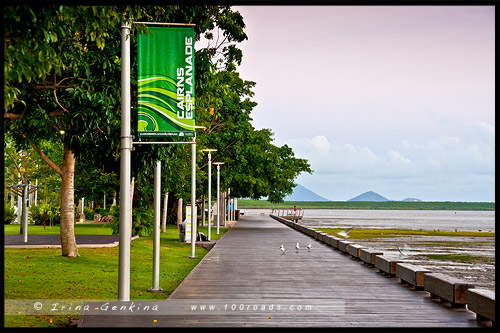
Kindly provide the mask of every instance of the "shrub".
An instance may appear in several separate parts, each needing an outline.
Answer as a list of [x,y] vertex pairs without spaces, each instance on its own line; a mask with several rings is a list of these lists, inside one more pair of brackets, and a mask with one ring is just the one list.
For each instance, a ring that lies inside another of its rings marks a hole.
[[[134,208],[132,216],[132,236],[137,235],[143,236],[147,236],[151,235],[153,231],[154,221],[154,213],[152,209],[146,208]],[[120,222],[119,210],[119,206],[114,206],[111,210],[111,214],[109,214],[114,216],[114,218],[110,223],[112,230],[113,235],[119,234]]]
[[95,216],[95,211],[92,209],[88,207],[84,207],[84,212],[85,216],[89,219],[93,219],[94,214]]
[[47,225],[51,223],[54,224],[60,224],[60,214],[58,208],[52,208],[47,202],[43,204],[29,207],[29,212],[31,219],[32,223],[36,225]]
[[151,235],[153,231],[154,223],[154,210],[147,208],[134,208],[133,211],[133,222],[132,220],[133,227],[133,231],[134,235],[147,236]]
[[4,224],[9,224],[17,218],[17,214],[13,213],[15,212],[15,208],[10,206],[10,204],[4,204]]

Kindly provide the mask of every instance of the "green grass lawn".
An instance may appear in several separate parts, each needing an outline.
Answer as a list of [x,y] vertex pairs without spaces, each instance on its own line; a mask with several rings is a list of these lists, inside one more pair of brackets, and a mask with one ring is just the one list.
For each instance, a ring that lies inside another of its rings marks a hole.
[[[108,299],[113,301],[117,300],[119,247],[111,248],[79,248],[80,257],[74,258],[62,257],[60,249],[4,249],[4,299],[73,299],[97,300]],[[168,225],[166,233],[160,233],[160,287],[165,292],[160,294],[148,292],[152,285],[153,236],[136,239],[131,244],[130,295],[130,300],[165,300],[207,253],[207,249],[196,247],[196,259],[190,259],[191,245],[178,243],[178,231],[176,226]],[[77,319],[79,315],[61,316],[29,316],[21,315],[5,315],[5,327],[66,327],[71,319]],[[111,234],[111,229],[106,225],[88,225],[76,224],[75,234]],[[59,234],[59,226],[54,226],[43,230],[43,226],[30,226],[29,234]],[[6,225],[4,229],[6,234],[19,234],[19,225]],[[211,230],[212,240],[218,240],[228,229],[220,227],[220,234],[216,235],[215,228]],[[202,232],[207,234],[207,227],[197,227]]]

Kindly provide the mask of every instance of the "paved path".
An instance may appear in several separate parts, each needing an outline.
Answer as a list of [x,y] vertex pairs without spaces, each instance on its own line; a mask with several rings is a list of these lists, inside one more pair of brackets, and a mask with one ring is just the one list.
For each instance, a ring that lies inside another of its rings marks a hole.
[[[118,316],[100,311],[89,312],[81,316],[79,326],[146,326],[150,327],[161,326],[206,326],[225,327],[229,326],[342,327],[476,327],[475,315],[464,308],[452,309],[430,299],[427,292],[413,290],[399,283],[399,279],[386,277],[373,268],[369,268],[321,243],[267,216],[243,216],[217,243],[192,272],[170,296],[167,301],[157,303],[160,310],[148,312],[141,316],[138,311]],[[202,305],[214,305],[213,310],[199,310]],[[287,251],[283,254],[279,248],[282,243]],[[296,252],[295,245],[298,240],[301,248]],[[305,245],[312,242],[312,249],[308,250]]]
[[[4,248],[60,248],[61,246],[60,235],[28,235],[28,242],[24,244],[22,235],[4,235]],[[119,240],[119,235],[75,235],[77,245],[82,248],[87,247],[111,247],[118,246]]]

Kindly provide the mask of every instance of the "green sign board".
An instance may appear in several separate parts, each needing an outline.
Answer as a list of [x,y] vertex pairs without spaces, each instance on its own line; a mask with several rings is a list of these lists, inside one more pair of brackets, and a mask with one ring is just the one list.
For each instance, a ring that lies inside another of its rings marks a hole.
[[138,35],[138,137],[195,137],[195,123],[194,60],[195,56],[194,43],[194,29],[190,27],[149,27],[150,33],[143,33]]

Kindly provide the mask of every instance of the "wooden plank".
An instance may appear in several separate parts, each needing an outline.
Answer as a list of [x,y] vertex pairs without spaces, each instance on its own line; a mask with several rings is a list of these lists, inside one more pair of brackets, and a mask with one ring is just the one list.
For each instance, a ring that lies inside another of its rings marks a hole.
[[[130,315],[126,316],[107,316],[103,314],[81,314],[80,319],[83,327],[233,327],[397,327],[479,327],[475,313],[468,311],[456,312],[436,302],[428,302],[424,293],[401,286],[398,282],[378,274],[321,242],[313,242],[313,248],[308,250],[305,245],[312,241],[311,237],[269,217],[243,215],[237,223],[222,237],[171,295],[169,300],[189,300],[195,304],[223,301],[230,305],[244,303],[292,305],[312,305],[312,311],[274,311],[263,313],[245,311],[214,315],[199,313],[193,314],[188,311],[179,316],[163,313],[153,316]],[[283,254],[278,248],[283,243],[287,250]],[[301,248],[296,252],[295,245],[299,241]],[[165,281],[160,280],[160,288]],[[148,301],[140,300],[141,304]],[[334,302],[337,306],[330,307]]]
[[334,245],[336,241],[336,237],[335,237],[331,235],[327,235],[327,238],[325,243],[330,246],[333,247],[334,247]]
[[338,247],[340,251],[344,253],[348,253],[349,245],[354,243],[346,240],[339,240],[338,243]]
[[478,320],[482,320],[486,319],[495,322],[495,292],[491,290],[481,289],[477,289],[473,288],[467,290],[467,308],[471,311],[476,312]]
[[332,243],[331,241],[332,246],[334,249],[338,249],[339,247],[338,248],[338,243],[340,240],[340,238],[333,236],[331,237],[332,241]]
[[438,296],[443,299],[449,302],[456,306],[459,305],[465,305],[467,302],[467,289],[474,288],[474,285],[470,283],[464,281],[441,273],[424,273],[424,290],[429,292],[432,295]]
[[316,230],[311,228],[307,228],[306,233],[308,235],[312,237],[314,237],[316,232]]
[[375,266],[375,256],[378,255],[383,255],[383,251],[382,253],[381,251],[369,248],[362,248],[364,249],[360,249],[360,259],[370,266]]
[[365,246],[357,244],[349,244],[348,251],[349,254],[355,259],[359,259],[359,253],[360,249],[365,248]]
[[431,271],[421,266],[414,265],[407,263],[396,263],[396,276],[402,280],[410,284],[416,288],[424,288],[424,273],[431,273]]
[[385,255],[376,255],[375,258],[375,267],[379,269],[381,271],[389,275],[390,276],[394,276],[396,273],[396,264],[402,261],[394,257],[389,256]]
[[321,241],[326,244],[329,245],[329,234],[328,234],[324,232],[323,231]]

